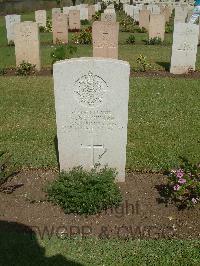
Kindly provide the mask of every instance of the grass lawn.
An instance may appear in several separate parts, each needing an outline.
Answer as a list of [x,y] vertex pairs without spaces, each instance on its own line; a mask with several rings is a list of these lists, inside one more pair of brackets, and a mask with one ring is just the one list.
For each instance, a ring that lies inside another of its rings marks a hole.
[[[166,78],[153,78],[139,77],[130,79],[129,117],[128,132],[127,161],[127,168],[134,170],[160,170],[169,167],[177,166],[179,162],[179,156],[186,156],[196,162],[199,160],[200,148],[200,110],[199,105],[200,99],[199,80]],[[51,77],[0,77],[0,109],[1,115],[0,119],[1,129],[1,149],[8,149],[13,155],[13,160],[15,164],[22,167],[29,166],[37,168],[46,167],[57,167],[57,163],[55,149],[55,142],[56,132],[53,87],[53,81]]]
[[15,260],[15,266],[33,266],[37,265],[44,266],[55,266],[72,265],[76,266],[97,265],[113,266],[120,265],[152,265],[156,266],[165,265],[184,265],[199,265],[200,261],[200,255],[199,251],[200,245],[198,241],[154,240],[144,241],[146,240],[131,240],[127,241],[119,240],[99,240],[90,238],[81,240],[82,239],[64,239],[54,238],[41,240],[34,237],[32,238],[24,234],[10,234],[0,233],[0,246],[1,250],[0,261],[1,265],[11,266]]

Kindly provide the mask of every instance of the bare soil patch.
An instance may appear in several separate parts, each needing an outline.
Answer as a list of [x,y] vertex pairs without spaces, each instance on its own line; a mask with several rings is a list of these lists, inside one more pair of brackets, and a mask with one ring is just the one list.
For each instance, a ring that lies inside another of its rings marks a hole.
[[114,208],[103,212],[99,214],[86,217],[72,214],[66,215],[61,208],[47,201],[44,189],[46,185],[57,177],[57,172],[49,170],[27,170],[19,173],[11,180],[4,185],[5,191],[0,193],[0,218],[2,222],[2,228],[0,222],[0,231],[5,230],[5,223],[2,221],[13,222],[27,226],[42,237],[44,233],[51,235],[57,235],[61,237],[68,236],[95,236],[103,238],[108,238],[112,237],[123,238],[169,239],[198,239],[200,236],[200,216],[199,207],[193,209],[178,211],[176,207],[172,205],[166,206],[158,201],[160,196],[156,188],[157,186],[166,182],[166,177],[161,174],[145,173],[131,173],[127,174],[126,183],[119,183],[120,188],[124,197],[123,203],[118,209]]

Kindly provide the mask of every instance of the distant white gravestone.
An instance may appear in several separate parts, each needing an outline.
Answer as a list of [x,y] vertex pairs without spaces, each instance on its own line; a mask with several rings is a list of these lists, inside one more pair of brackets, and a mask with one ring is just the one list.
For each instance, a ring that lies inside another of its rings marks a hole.
[[6,23],[7,37],[8,44],[12,41],[13,43],[15,38],[14,27],[15,23],[19,23],[21,21],[21,17],[22,16],[18,15],[12,14],[14,15],[6,15],[5,18]]
[[195,66],[197,51],[198,40],[199,30],[199,26],[194,24],[186,23],[178,23],[174,25],[173,41],[172,52],[171,61],[171,65],[170,72],[174,74],[182,74],[187,73],[191,70],[195,70]]
[[108,165],[108,167],[116,168],[118,172],[117,181],[125,181],[126,148],[127,142],[128,106],[129,90],[129,80],[130,68],[129,63],[114,59],[92,58],[77,58],[58,62],[54,64],[53,68],[55,101],[57,130],[60,170],[67,171],[73,167],[80,166],[87,170],[94,168],[96,164],[103,166]]
[[23,61],[36,65],[36,69],[39,71],[41,69],[40,52],[40,51],[39,28],[37,23],[35,22],[34,22],[27,21],[15,24],[15,48],[16,62],[16,66],[17,66],[23,62]]
[[35,21],[38,23],[39,27],[46,27],[46,22],[47,18],[46,14],[46,10],[39,10],[35,11]]
[[58,14],[62,13],[61,10],[61,8],[52,8],[52,17],[54,14]]
[[120,23],[116,22],[95,21],[92,26],[92,30],[93,50],[93,57],[104,57],[109,58],[118,59],[118,42],[119,28],[119,24]]
[[117,14],[113,13],[108,14],[110,13],[104,14],[106,13],[101,13],[101,21],[114,22],[116,22],[116,15]]

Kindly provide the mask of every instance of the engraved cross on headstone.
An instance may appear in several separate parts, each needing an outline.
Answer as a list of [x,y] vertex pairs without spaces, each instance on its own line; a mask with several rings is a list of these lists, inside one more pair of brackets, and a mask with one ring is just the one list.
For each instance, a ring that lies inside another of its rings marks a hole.
[[92,145],[85,145],[81,144],[81,148],[85,149],[89,149],[91,152],[91,165],[93,169],[98,162],[96,161],[95,154],[95,150],[100,149],[102,149],[102,153],[98,156],[99,161],[100,160],[104,154],[105,154],[107,150],[104,146],[105,145],[94,145],[93,141],[91,144]]

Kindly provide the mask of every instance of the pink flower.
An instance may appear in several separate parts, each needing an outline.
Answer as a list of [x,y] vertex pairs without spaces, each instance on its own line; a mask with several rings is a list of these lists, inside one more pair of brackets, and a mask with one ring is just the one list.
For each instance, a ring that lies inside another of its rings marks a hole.
[[178,178],[182,178],[184,174],[184,171],[181,169],[180,169],[176,171],[176,175]]
[[178,191],[180,189],[180,185],[177,184],[173,187],[174,191]]
[[196,204],[197,203],[197,199],[193,198],[191,199],[193,200],[191,200],[193,204]]
[[186,183],[186,179],[183,178],[179,178],[179,181],[177,181],[181,184],[182,184]]

